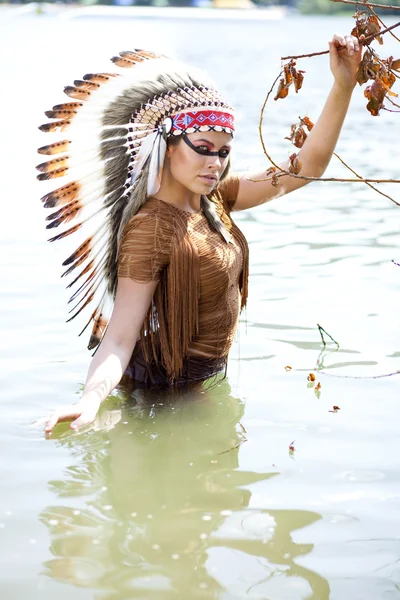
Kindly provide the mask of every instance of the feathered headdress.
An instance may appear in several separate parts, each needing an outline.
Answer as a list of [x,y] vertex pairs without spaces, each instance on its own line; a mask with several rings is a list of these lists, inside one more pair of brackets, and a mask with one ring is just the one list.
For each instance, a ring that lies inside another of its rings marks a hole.
[[[88,74],[63,90],[74,101],[56,105],[44,114],[51,120],[38,128],[45,132],[67,132],[64,139],[39,148],[39,154],[56,156],[37,166],[40,181],[64,177],[68,179],[62,186],[42,196],[43,207],[55,209],[47,218],[49,230],[77,219],[78,222],[49,240],[56,241],[79,231],[81,242],[77,248],[62,264],[67,267],[62,277],[75,273],[67,288],[76,288],[69,301],[73,304],[71,320],[89,305],[95,307],[80,335],[93,323],[88,349],[93,349],[99,344],[105,332],[117,285],[117,271],[116,266],[119,242],[124,228],[150,195],[156,194],[160,186],[168,136],[206,130],[223,131],[234,134],[233,111],[214,88],[206,81],[203,73],[187,69],[184,65],[149,51],[136,50],[122,53],[111,59],[116,66],[126,68],[123,72]],[[216,214],[214,204],[203,196],[202,205],[211,225],[229,241],[226,230]]]

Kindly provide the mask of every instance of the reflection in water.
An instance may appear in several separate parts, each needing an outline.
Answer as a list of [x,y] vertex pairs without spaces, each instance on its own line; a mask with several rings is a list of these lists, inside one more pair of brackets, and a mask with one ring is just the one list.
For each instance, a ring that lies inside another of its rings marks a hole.
[[230,395],[228,382],[224,380],[217,388],[187,393],[179,398],[136,390],[131,399],[115,411],[109,411],[108,418],[118,422],[112,430],[60,437],[59,442],[69,446],[74,462],[62,480],[49,482],[51,487],[63,501],[61,505],[49,507],[40,514],[50,533],[52,559],[46,562],[45,571],[48,576],[77,586],[101,590],[104,598],[238,598],[245,597],[329,599],[329,586],[321,576],[295,564],[296,557],[310,552],[313,546],[293,543],[291,531],[310,524],[321,517],[313,512],[250,509],[251,485],[279,474],[275,473],[257,473],[240,470],[238,458],[241,444],[246,441],[244,428],[240,423],[244,410],[243,403]]

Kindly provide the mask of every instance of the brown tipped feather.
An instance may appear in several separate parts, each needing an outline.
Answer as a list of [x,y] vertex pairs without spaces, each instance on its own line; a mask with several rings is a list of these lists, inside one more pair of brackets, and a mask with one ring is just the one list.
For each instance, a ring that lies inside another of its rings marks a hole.
[[123,51],[119,53],[121,57],[126,58],[133,61],[137,60],[138,61],[142,61],[146,59],[153,59],[160,58],[162,55],[157,54],[150,51],[140,50],[141,49],[137,49],[133,51]]
[[64,131],[67,129],[71,122],[70,120],[61,120],[50,123],[46,123],[40,126],[39,125],[39,130],[43,131],[44,132],[49,132]]
[[40,164],[36,166],[36,169],[40,171],[40,172],[47,173],[56,170],[56,169],[65,168],[67,167],[67,163],[69,159],[69,156],[64,156],[62,157],[56,158],[46,162]]
[[89,303],[93,300],[95,292],[93,292],[87,299],[85,303],[80,307],[78,311],[74,314],[66,321],[67,323],[74,319]]
[[121,58],[128,60],[135,63],[142,62],[146,61],[144,57],[140,56],[140,54],[134,51],[123,51],[119,53]]
[[70,119],[74,117],[77,113],[77,110],[52,110],[48,111],[45,111],[45,115],[50,119]]
[[82,224],[83,223],[80,223],[59,234],[49,239],[48,241],[53,242],[66,237],[77,231],[81,228]]
[[88,99],[91,94],[91,92],[90,91],[74,87],[75,86],[66,86],[64,89],[64,93],[70,97],[79,100],[84,100]]
[[165,55],[155,53],[151,51],[139,49],[134,50],[142,56],[148,59],[155,59],[163,57]]
[[53,106],[53,111],[64,110],[76,111],[83,106],[83,103],[77,102],[67,102],[65,103],[64,103]]
[[95,284],[95,280],[98,273],[95,268],[89,275],[86,279],[74,293],[68,301],[68,305],[69,304],[79,297],[82,293],[83,294],[81,298],[73,308],[68,312],[73,312],[79,305],[87,296],[87,295],[91,293]]
[[99,306],[97,306],[91,315],[88,321],[82,330],[78,335],[81,336],[87,328],[92,321],[93,320],[94,320],[99,309]]
[[90,90],[95,90],[99,88],[100,88],[100,84],[92,81],[80,80],[75,80],[74,82],[74,86],[81,89]]
[[52,179],[64,176],[68,171],[68,168],[60,168],[62,169],[57,169],[53,171],[46,173],[40,173],[40,174],[36,176],[39,181],[43,181]]
[[65,141],[58,142],[51,144],[43,146],[42,147],[38,149],[38,153],[44,155],[52,155],[61,153],[66,151],[68,148],[71,142],[68,140],[63,140]]
[[[89,257],[92,250],[90,246],[80,257],[77,261],[70,266],[64,273],[62,273],[61,277],[68,276],[73,270],[79,266],[84,263],[85,260]],[[66,287],[71,287],[69,286],[68,286]]]
[[[62,266],[66,266],[72,263],[72,262],[76,262],[76,265],[80,263],[77,262],[81,258],[83,254],[88,252],[91,248],[91,244],[93,237],[91,236],[84,241],[62,264]],[[63,276],[66,274],[64,272]]]
[[90,73],[83,76],[83,80],[87,81],[91,81],[99,83],[103,83],[114,77],[116,77],[120,75],[116,73],[98,73],[96,74]]
[[78,182],[72,182],[53,191],[43,196],[41,200],[44,204],[44,208],[53,208],[64,205],[71,201],[76,199],[80,191],[80,187]]
[[[109,321],[100,312],[99,315],[95,317],[92,331],[88,346],[88,350],[92,350],[98,346],[101,341],[103,337]],[[91,319],[93,321],[93,315]]]
[[[91,270],[94,265],[94,260],[91,260],[87,265],[66,288],[67,289],[71,288],[80,278]],[[78,265],[74,265],[74,269],[76,266]],[[70,271],[71,268],[67,270]]]
[[60,224],[69,222],[79,214],[83,207],[79,200],[75,200],[54,213],[53,213],[46,218],[47,221],[53,221],[47,225],[45,229],[57,228]]
[[[79,336],[82,335],[92,321],[94,321],[92,332],[92,336],[95,331],[95,335],[103,335],[104,331],[102,328],[104,322],[106,328],[108,324],[108,320],[103,316],[103,311],[104,305],[103,301],[104,295],[103,296],[95,309],[92,313],[88,321],[82,330],[79,334]],[[91,350],[92,348],[87,347]]]
[[126,68],[130,68],[134,66],[138,61],[134,61],[123,58],[119,56],[115,56],[111,58],[111,61],[115,64],[120,67]]

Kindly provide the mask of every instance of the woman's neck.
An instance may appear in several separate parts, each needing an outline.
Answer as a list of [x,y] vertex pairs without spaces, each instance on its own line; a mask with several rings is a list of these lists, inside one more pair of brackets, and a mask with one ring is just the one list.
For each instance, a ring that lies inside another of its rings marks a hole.
[[201,205],[201,195],[193,192],[175,180],[171,181],[170,178],[164,176],[164,173],[163,176],[160,188],[157,193],[153,195],[153,197],[161,200],[182,210],[195,213],[200,211]]

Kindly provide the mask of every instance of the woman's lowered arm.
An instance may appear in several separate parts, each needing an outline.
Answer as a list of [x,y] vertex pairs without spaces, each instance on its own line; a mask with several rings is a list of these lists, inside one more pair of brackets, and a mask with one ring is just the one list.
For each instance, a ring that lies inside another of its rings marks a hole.
[[120,381],[129,362],[141,328],[158,282],[138,283],[126,277],[118,279],[118,285],[113,312],[106,332],[103,341],[91,361],[88,372],[83,395],[78,403],[62,407],[50,416],[45,426],[45,432],[50,434],[57,423],[65,421],[72,421],[70,428],[76,429],[93,422],[101,404]]

